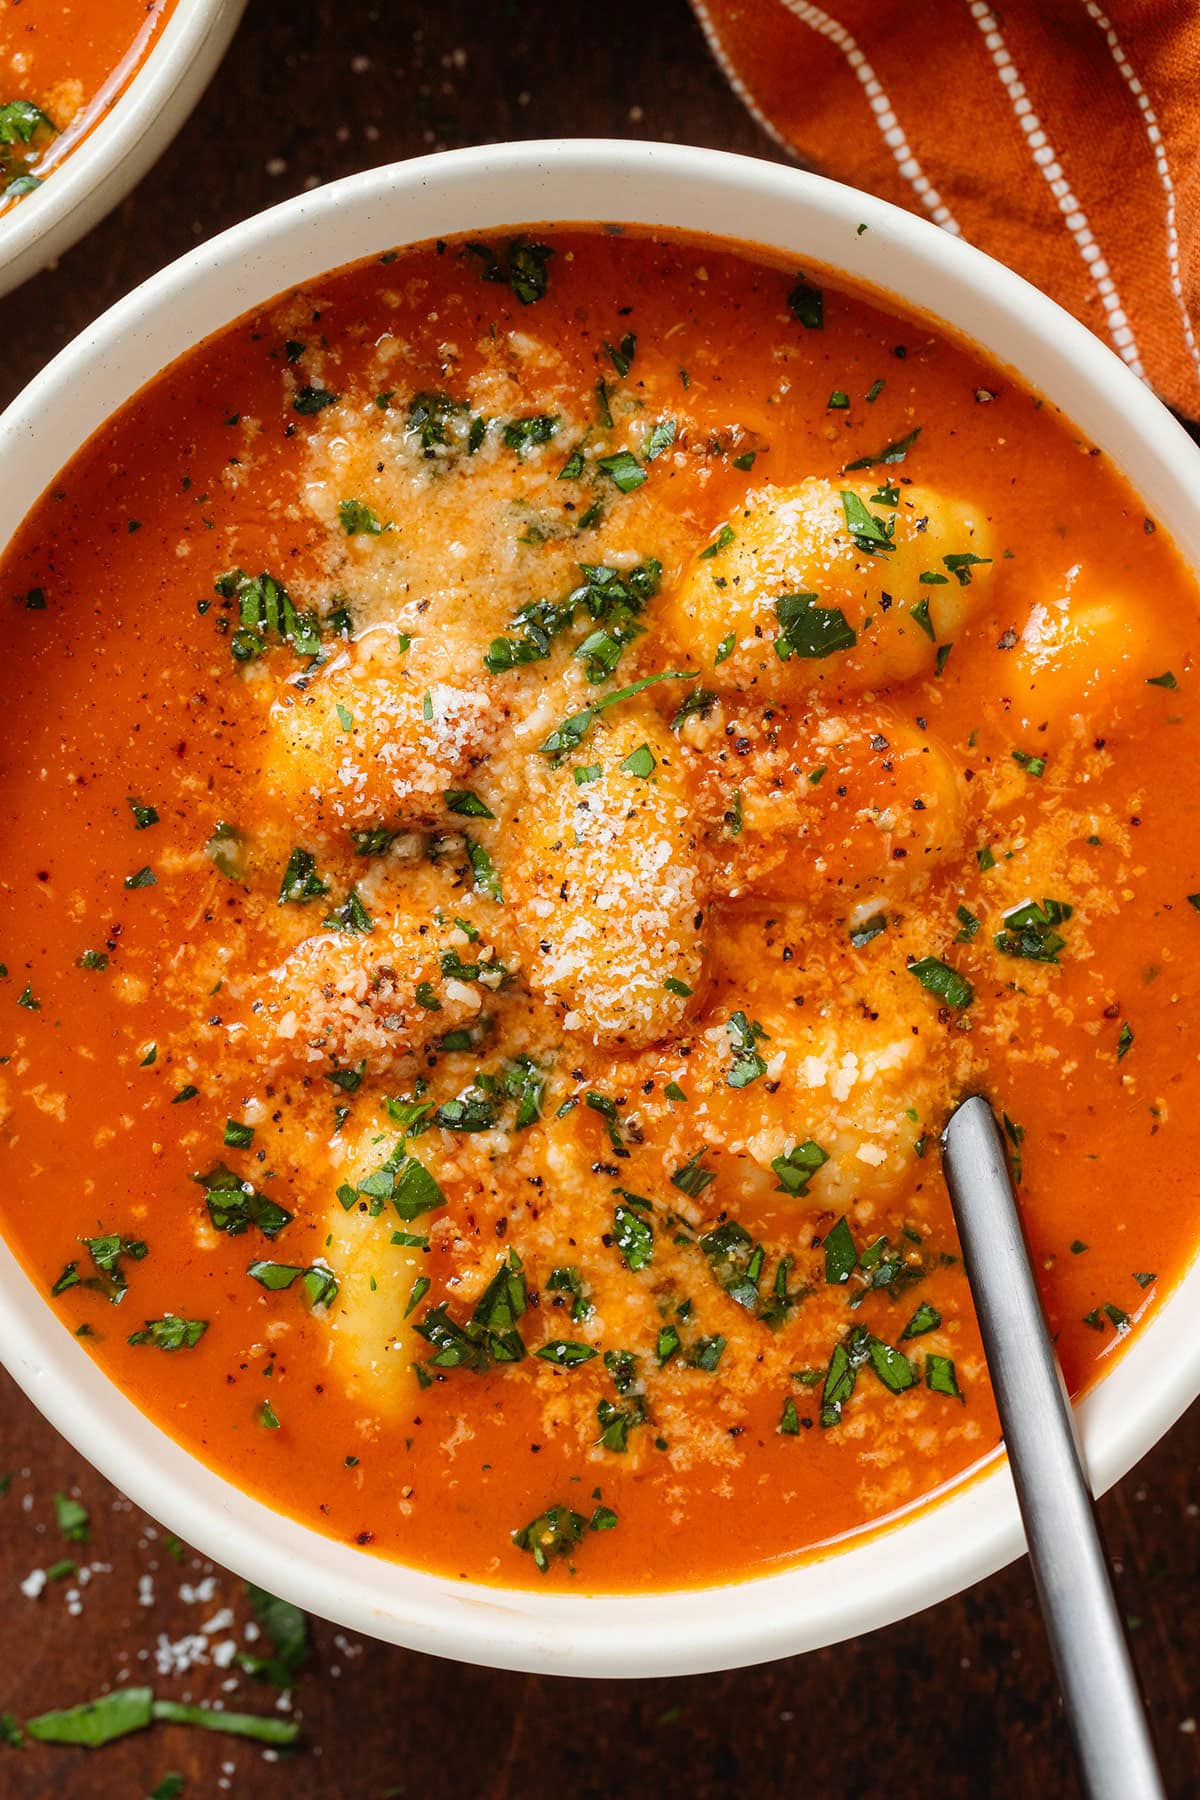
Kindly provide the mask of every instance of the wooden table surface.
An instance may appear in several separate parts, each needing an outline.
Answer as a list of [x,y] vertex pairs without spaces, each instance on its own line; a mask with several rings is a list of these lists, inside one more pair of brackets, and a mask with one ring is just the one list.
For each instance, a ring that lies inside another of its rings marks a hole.
[[[456,1796],[717,1796],[1017,1796],[1053,1800],[1078,1793],[1027,1565],[1023,1562],[954,1601],[858,1642],[779,1664],[698,1679],[587,1683],[469,1669],[361,1640],[314,1621],[312,1656],[293,1697],[302,1732],[297,1752],[273,1761],[254,1745],[164,1724],[95,1752],[36,1745],[0,1750],[0,1794],[11,1800],[65,1795],[140,1800],[172,1769],[186,1776],[186,1797],[252,1793],[259,1800]],[[556,0],[253,0],[227,60],[188,124],[134,196],[50,271],[4,301],[0,402],[6,402],[62,344],[137,282],[205,238],[273,202],[374,163],[486,140],[574,134],[677,139],[769,156],[777,153],[722,83],[683,0],[589,8]],[[164,1533],[82,1463],[4,1378],[0,1399],[0,1589],[0,1709],[21,1718],[89,1698],[116,1682],[152,1682],[162,1696],[272,1712],[277,1692],[228,1661],[248,1640],[249,1612],[241,1582],[184,1550],[179,1563],[164,1548]],[[1101,1507],[1171,1795],[1198,1795],[1200,1411],[1197,1407]],[[54,1494],[78,1495],[92,1516],[89,1543],[65,1546],[55,1524]],[[86,1580],[36,1578],[67,1552],[86,1570]]]

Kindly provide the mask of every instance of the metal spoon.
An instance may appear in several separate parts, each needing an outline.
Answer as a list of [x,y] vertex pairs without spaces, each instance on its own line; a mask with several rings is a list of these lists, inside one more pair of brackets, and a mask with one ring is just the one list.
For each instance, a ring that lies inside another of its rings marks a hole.
[[1085,1789],[1091,1800],[1163,1800],[1164,1791],[1112,1587],[1062,1376],[1046,1327],[1024,1238],[1001,1134],[988,1101],[974,1096],[959,1105],[942,1135],[944,1166],[1023,1522],[1037,1591]]

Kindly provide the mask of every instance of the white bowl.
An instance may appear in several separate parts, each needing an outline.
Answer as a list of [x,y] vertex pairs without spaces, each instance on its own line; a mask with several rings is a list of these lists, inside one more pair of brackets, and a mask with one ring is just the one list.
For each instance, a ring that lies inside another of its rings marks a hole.
[[244,9],[247,0],[179,0],[176,10],[153,40],[145,58],[112,108],[53,169],[43,185],[0,216],[0,296],[50,264],[123,199],[172,139],[192,109],[220,61]]
[[[1152,394],[1087,330],[1017,276],[925,221],[842,186],[786,167],[702,150],[633,142],[573,141],[494,146],[439,155],[351,177],[262,213],[187,255],[125,298],[65,349],[0,418],[0,544],[8,537],[60,468],[107,416],[171,360],[251,307],[347,261],[438,235],[556,221],[619,221],[687,228],[756,242],[869,282],[968,335],[1063,408],[1089,439],[1107,451],[1192,561],[1200,564],[1200,453]],[[824,1645],[909,1615],[991,1573],[1022,1552],[1022,1532],[1007,1466],[1000,1454],[933,1504],[916,1505],[895,1525],[768,1576],[711,1589],[609,1597],[475,1587],[388,1562],[280,1516],[192,1458],[122,1396],[58,1319],[7,1249],[0,1247],[0,1358],[43,1413],[104,1474],[189,1544],[248,1578],[331,1621],[420,1650],[501,1667],[591,1676],[663,1676],[733,1667]],[[1200,1262],[1195,1263],[1077,1409],[1088,1465],[1098,1493],[1126,1472],[1200,1392]]]

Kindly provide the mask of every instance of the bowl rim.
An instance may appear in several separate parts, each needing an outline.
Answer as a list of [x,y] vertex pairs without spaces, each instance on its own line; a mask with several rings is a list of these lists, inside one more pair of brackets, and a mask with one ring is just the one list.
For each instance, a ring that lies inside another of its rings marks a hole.
[[[434,236],[539,224],[610,220],[703,232],[823,264],[951,327],[1054,400],[1124,471],[1194,565],[1200,564],[1200,451],[1152,393],[1089,330],[1020,278],[971,246],[897,207],[795,168],[707,149],[619,140],[585,139],[482,146],[380,167],[301,195],[239,224],[162,270],[82,331],[0,415],[0,457],[14,475],[0,490],[0,544],[93,430],[173,358],[261,302],[350,261]],[[822,1646],[913,1614],[1002,1567],[1024,1548],[1007,1461],[996,1451],[980,1471],[878,1530],[753,1578],[708,1587],[614,1595],[473,1586],[385,1560],[278,1514],[188,1453],[123,1395],[58,1320],[6,1244],[0,1242],[0,1360],[52,1424],[120,1489],[203,1554],[323,1618],[414,1649],[498,1667],[583,1676],[664,1676],[731,1668]],[[1075,1409],[1094,1490],[1101,1493],[1151,1447],[1200,1391],[1200,1258],[1188,1269]]]
[[41,187],[0,217],[0,297],[51,264],[126,196],[187,118],[220,60],[243,13],[247,0],[179,0],[106,114],[79,139]]

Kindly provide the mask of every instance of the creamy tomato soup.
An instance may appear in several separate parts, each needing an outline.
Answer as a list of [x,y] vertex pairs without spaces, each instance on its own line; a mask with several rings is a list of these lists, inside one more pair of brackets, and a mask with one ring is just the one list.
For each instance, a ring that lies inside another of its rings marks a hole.
[[0,211],[37,187],[70,149],[103,117],[136,72],[161,24],[174,8],[175,0],[0,0]]
[[1071,1388],[1092,1380],[1192,1254],[1200,1092],[1188,1021],[1200,986],[1193,579],[1113,467],[1009,371],[833,279],[730,244],[615,230],[550,229],[407,249],[331,274],[237,322],[168,369],[94,437],[37,505],[4,557],[0,1046],[4,1233],[63,1321],[140,1406],[208,1465],[335,1538],[472,1581],[620,1589],[731,1579],[880,1523],[995,1451],[997,1423],[939,1164],[937,1136],[958,1096],[986,1091],[1002,1116],[1049,1316]]

